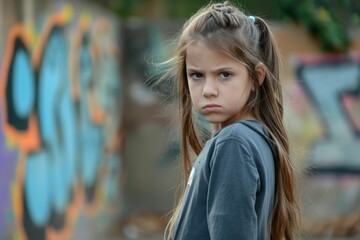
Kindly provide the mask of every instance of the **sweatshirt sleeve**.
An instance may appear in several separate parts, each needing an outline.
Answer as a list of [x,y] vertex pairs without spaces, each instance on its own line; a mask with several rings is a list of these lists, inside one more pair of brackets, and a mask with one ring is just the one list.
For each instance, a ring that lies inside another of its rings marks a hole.
[[249,240],[258,239],[257,234],[258,230],[257,221],[257,217],[255,209],[256,195],[259,187],[259,175],[251,155],[249,153],[247,143],[242,141],[230,139],[217,144],[214,150],[210,165],[211,172],[209,182],[207,205],[207,218],[210,236],[212,240],[216,240],[225,239],[229,240],[236,239]]

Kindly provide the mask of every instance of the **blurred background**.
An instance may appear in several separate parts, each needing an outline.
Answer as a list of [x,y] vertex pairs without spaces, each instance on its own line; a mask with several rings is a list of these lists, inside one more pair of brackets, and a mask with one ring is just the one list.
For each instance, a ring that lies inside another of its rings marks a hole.
[[[54,0],[0,0],[0,239],[32,240],[71,239],[160,239],[172,208],[178,171],[178,131],[176,105],[149,86],[149,79],[160,71],[154,63],[166,59],[174,36],[185,21],[201,6],[210,2],[203,0],[91,0],[76,1]],[[360,239],[360,2],[355,0],[245,0],[233,2],[247,13],[267,18],[278,41],[283,59],[285,106],[285,120],[290,139],[292,160],[303,175],[300,188],[302,219],[302,239]]]

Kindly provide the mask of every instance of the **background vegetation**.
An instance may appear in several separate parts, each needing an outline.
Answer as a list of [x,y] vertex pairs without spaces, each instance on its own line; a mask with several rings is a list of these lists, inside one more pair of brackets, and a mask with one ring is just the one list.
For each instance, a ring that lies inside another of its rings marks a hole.
[[[349,36],[349,29],[358,28],[360,25],[360,1],[356,0],[256,0],[234,0],[233,3],[249,13],[260,16],[276,20],[290,21],[302,25],[306,28],[310,35],[317,39],[322,50],[328,52],[346,52],[351,42],[351,36]],[[132,18],[161,19],[186,19],[202,6],[212,1],[204,0],[88,0],[109,9],[121,18],[127,19]]]

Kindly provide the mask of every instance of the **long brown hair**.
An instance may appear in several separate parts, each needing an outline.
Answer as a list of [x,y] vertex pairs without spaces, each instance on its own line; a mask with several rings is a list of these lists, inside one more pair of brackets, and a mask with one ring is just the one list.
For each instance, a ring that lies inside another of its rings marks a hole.
[[[256,89],[250,95],[246,105],[246,110],[252,113],[268,130],[277,147],[277,156],[275,156],[275,200],[268,228],[268,235],[270,240],[295,239],[298,232],[299,222],[299,211],[296,194],[296,182],[295,171],[289,156],[289,144],[287,134],[283,122],[283,103],[282,90],[280,82],[280,61],[278,48],[271,30],[263,19],[259,17],[248,17],[241,11],[228,2],[211,4],[201,9],[185,23],[178,37],[178,44],[173,58],[168,61],[172,67],[165,78],[173,74],[178,91],[181,128],[181,152],[183,180],[182,190],[184,192],[191,168],[190,156],[193,151],[197,156],[203,148],[201,132],[193,112],[187,81],[186,68],[186,49],[189,44],[202,40],[209,46],[239,61],[245,65]],[[177,217],[182,198],[180,198],[168,226],[167,232],[170,236]],[[263,82],[259,82],[256,70],[259,65],[265,70],[265,78]]]

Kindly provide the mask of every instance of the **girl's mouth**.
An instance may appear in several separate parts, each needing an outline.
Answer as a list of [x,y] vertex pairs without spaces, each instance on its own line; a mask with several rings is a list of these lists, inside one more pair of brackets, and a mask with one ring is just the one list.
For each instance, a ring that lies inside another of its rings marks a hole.
[[217,110],[220,106],[216,104],[208,104],[204,106],[203,109],[204,110],[209,111],[213,111]]

